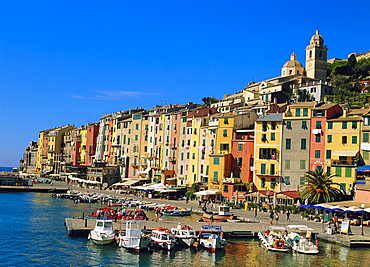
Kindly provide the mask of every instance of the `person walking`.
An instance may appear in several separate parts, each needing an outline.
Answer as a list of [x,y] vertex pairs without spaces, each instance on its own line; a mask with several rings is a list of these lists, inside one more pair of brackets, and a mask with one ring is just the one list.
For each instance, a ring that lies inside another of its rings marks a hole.
[[254,210],[254,217],[256,220],[257,214],[257,207],[255,207]]
[[279,216],[277,212],[275,215],[276,225],[278,225]]
[[274,212],[272,211],[271,210],[270,217],[270,223],[272,226],[274,217]]
[[290,220],[290,210],[288,210],[287,213],[287,221]]

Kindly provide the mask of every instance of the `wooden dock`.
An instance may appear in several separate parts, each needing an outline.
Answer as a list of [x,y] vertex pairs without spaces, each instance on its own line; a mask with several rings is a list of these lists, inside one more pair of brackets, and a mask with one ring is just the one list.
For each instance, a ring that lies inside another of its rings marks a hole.
[[[95,226],[96,219],[69,218],[65,218],[65,223],[67,234],[72,237],[87,237],[89,233]],[[248,223],[239,223],[222,222],[215,224],[221,226],[224,233],[224,238],[253,238],[257,236],[257,232],[248,229]],[[143,225],[149,233],[157,227],[175,228],[179,222],[163,222],[147,221],[143,221]],[[199,222],[186,222],[191,228],[197,231],[201,230],[202,225],[206,225],[209,223]],[[120,226],[123,230],[125,227],[125,220],[120,222],[113,222],[113,230],[119,230]]]

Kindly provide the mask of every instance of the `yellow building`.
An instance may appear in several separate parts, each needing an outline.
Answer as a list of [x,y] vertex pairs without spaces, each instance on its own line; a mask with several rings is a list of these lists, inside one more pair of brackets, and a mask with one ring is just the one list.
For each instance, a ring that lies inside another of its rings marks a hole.
[[231,169],[231,154],[222,154],[214,153],[216,154],[211,154],[209,160],[209,170],[208,189],[211,190],[216,191],[220,191],[221,193],[222,179],[226,177],[230,177]]
[[80,159],[82,165],[86,164],[86,148],[87,134],[87,130],[85,126],[83,126],[80,132],[81,139],[80,152]]
[[360,116],[354,116],[344,110],[343,116],[333,119],[327,120],[326,131],[325,150],[325,163],[328,171],[335,175],[334,182],[339,183],[342,190],[351,191],[355,183],[356,177],[356,167],[358,166],[360,158],[360,153],[359,155],[361,140],[360,141],[361,134],[362,122],[363,118]]
[[282,147],[281,149],[282,138],[283,114],[267,114],[267,115],[257,120],[255,124],[255,149],[254,153],[255,157],[254,166],[254,176],[253,181],[257,190],[268,190],[276,192],[281,191],[279,178],[281,175],[281,167],[280,163]]

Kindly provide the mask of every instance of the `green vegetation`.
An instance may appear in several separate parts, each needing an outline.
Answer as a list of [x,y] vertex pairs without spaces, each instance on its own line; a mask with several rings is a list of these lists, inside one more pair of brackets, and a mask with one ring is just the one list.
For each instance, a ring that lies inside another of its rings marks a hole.
[[306,201],[310,204],[326,203],[327,202],[339,200],[344,196],[343,192],[335,187],[333,186],[339,186],[339,184],[334,182],[333,181],[334,174],[324,173],[322,169],[317,169],[314,171],[307,171],[305,175],[305,180],[307,183],[307,185],[301,193],[301,197],[302,201]]
[[356,101],[355,97],[358,97],[358,94],[361,93],[361,87],[358,82],[363,80],[370,79],[370,58],[362,59],[357,62],[356,57],[352,54],[348,59],[348,61],[340,61],[332,63],[327,65],[327,79],[330,85],[333,86],[333,90],[334,96],[327,97],[330,102],[345,103],[349,103],[352,108],[361,107],[367,102],[360,100],[361,101]]
[[202,98],[203,104],[202,106],[206,107],[210,107],[211,104],[217,102],[219,102],[217,101],[219,100],[214,97],[204,97]]

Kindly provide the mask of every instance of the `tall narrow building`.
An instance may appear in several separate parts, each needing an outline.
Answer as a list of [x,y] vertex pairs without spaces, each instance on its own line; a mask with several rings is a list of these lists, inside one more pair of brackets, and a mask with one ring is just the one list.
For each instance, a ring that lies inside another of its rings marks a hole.
[[310,44],[306,48],[306,76],[311,78],[318,79],[324,82],[326,81],[327,71],[327,52],[328,48],[324,45],[324,41],[322,37],[319,33],[319,30],[316,30],[316,34],[311,37]]

